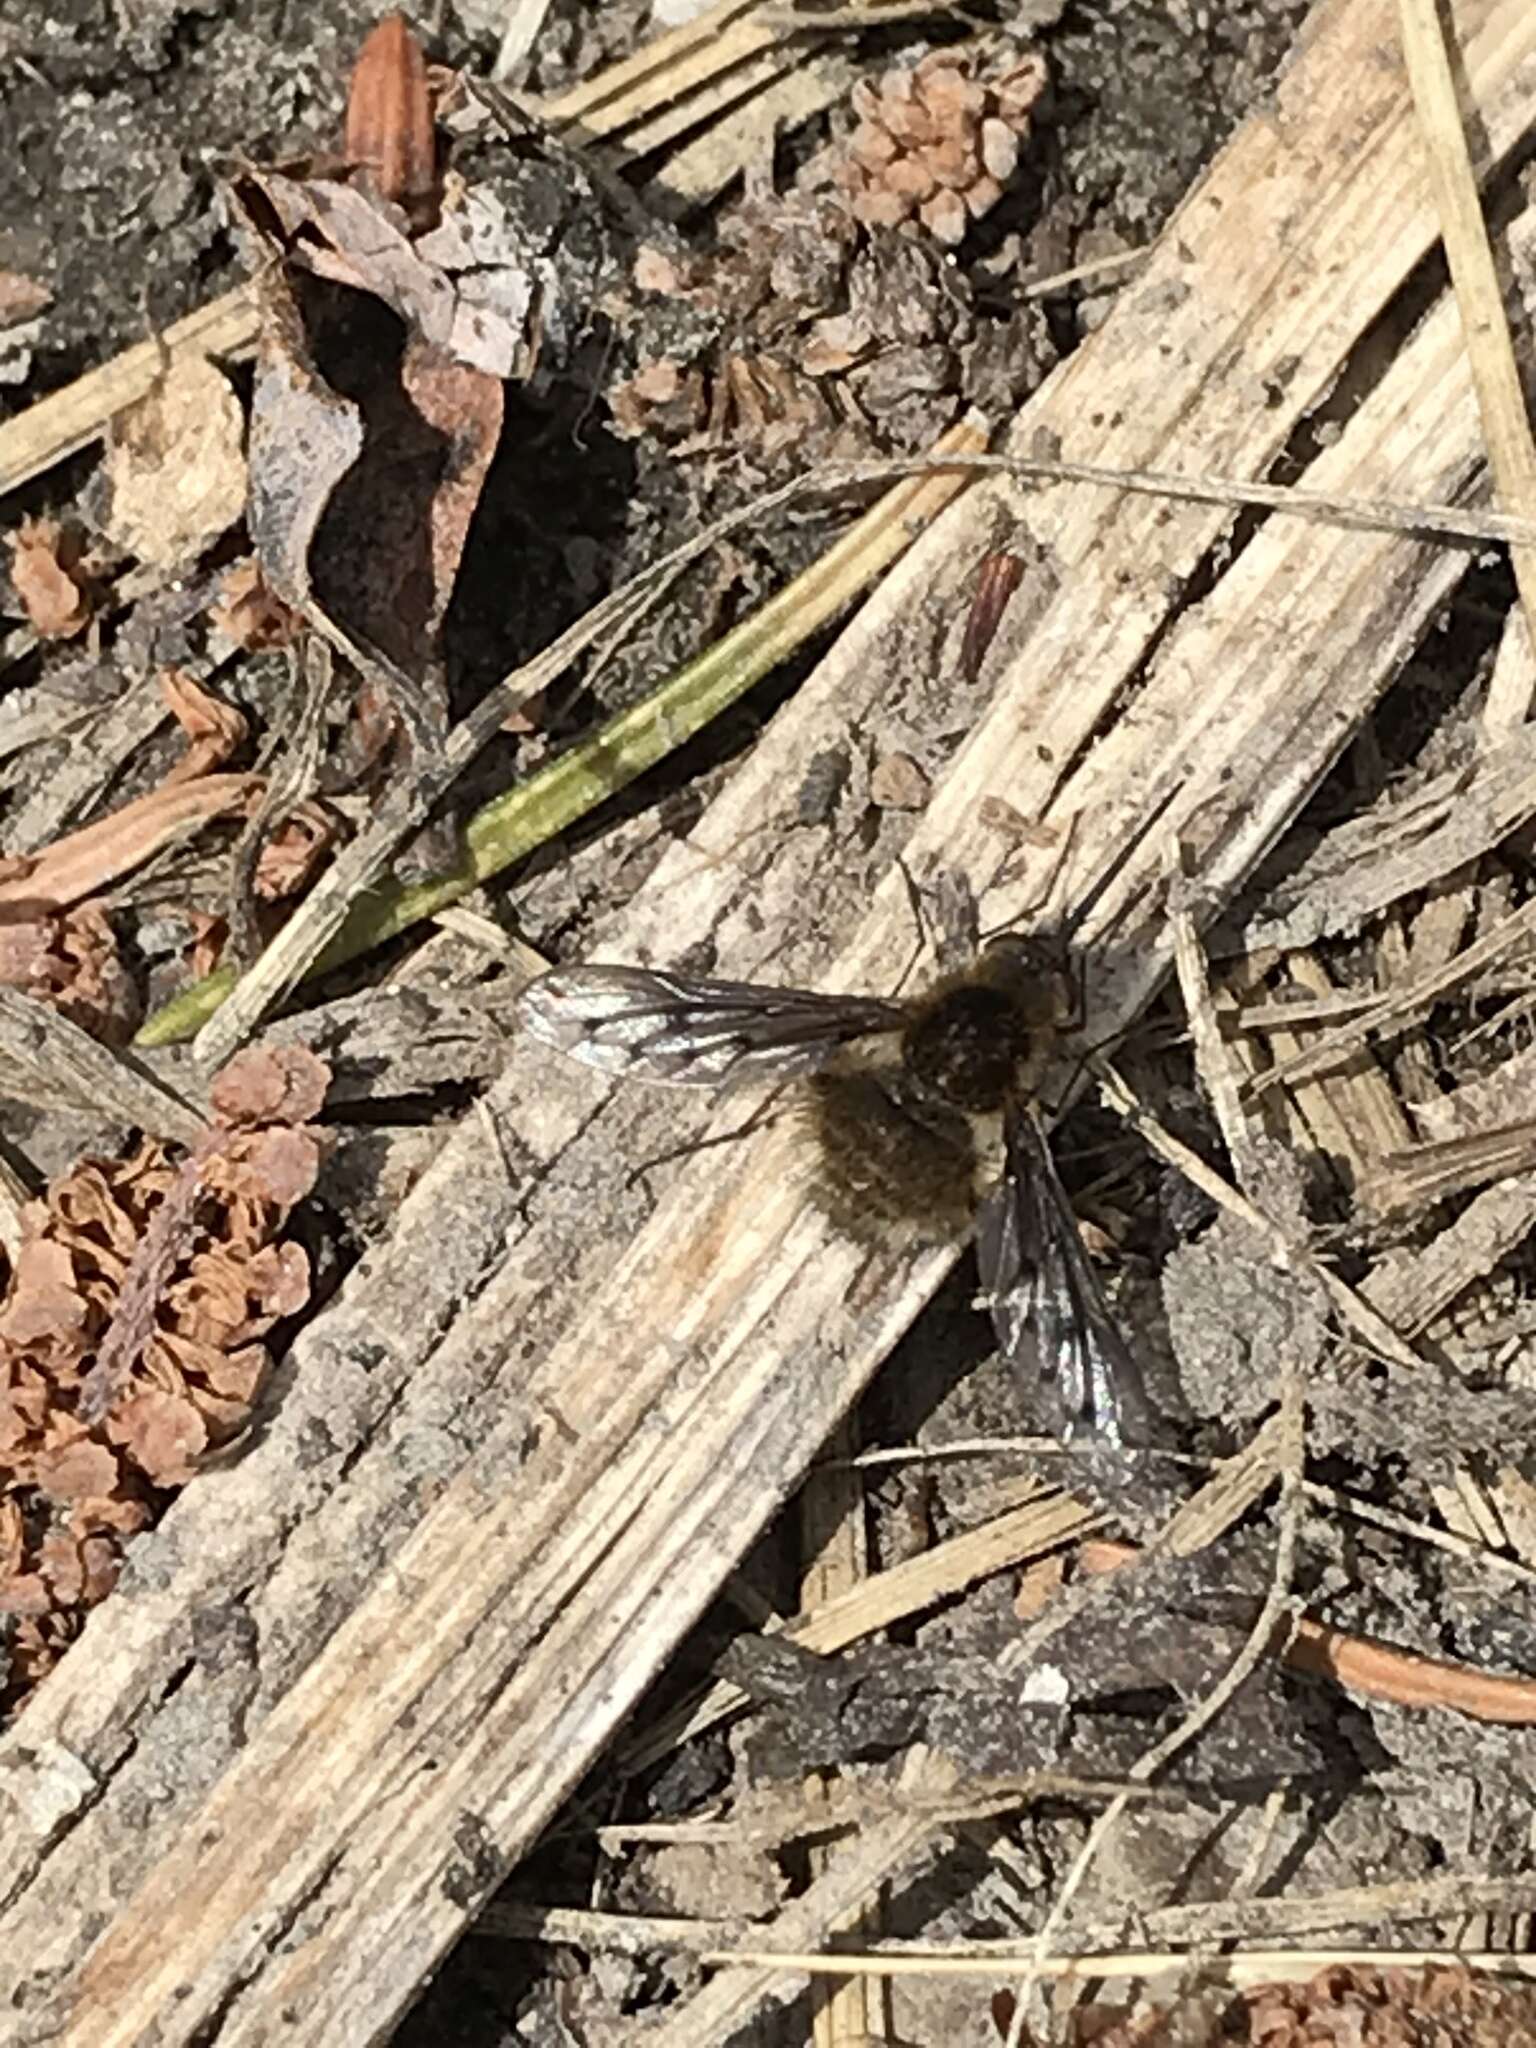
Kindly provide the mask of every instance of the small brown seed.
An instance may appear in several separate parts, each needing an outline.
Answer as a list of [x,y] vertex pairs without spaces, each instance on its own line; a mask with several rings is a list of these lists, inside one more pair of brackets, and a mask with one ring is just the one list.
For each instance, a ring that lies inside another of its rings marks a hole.
[[377,197],[401,207],[416,226],[425,227],[435,219],[440,201],[435,131],[423,52],[401,13],[393,13],[381,20],[365,40],[354,67],[348,99],[345,136],[346,154],[354,166],[366,174]]

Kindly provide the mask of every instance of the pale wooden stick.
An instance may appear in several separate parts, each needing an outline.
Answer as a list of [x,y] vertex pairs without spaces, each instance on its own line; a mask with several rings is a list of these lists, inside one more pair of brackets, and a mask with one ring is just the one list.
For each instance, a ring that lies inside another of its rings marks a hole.
[[[1536,1980],[1536,1956],[1502,1950],[1321,1948],[1252,1950],[1210,1960],[1202,1974],[1206,1980],[1243,1989],[1278,1981],[1300,1981],[1326,1970],[1354,1965],[1367,1969],[1463,1968],[1501,1977]],[[935,1949],[926,1955],[785,1952],[747,1946],[703,1953],[703,1962],[744,1967],[775,1967],[786,1972],[838,1974],[869,1973],[908,1977],[989,1979],[1026,1960],[1024,1950],[984,1957]],[[1169,1974],[1184,1978],[1190,1963],[1184,1950],[1147,1951],[1121,1950],[1047,1956],[1037,1960],[1033,1972],[1039,1979],[1095,1981],[1152,1980]]]
[[[1446,1918],[1463,1911],[1512,1912],[1536,1909],[1536,1878],[1488,1878],[1459,1874],[1264,1898],[1230,1896],[1220,1900],[1151,1908],[1138,1917],[1150,1944],[1168,1945],[1219,1940],[1264,1941],[1350,1923]],[[484,1913],[476,1931],[516,1939],[570,1944],[590,1951],[640,1954],[673,1951],[709,1958],[736,1947],[760,1946],[770,1930],[735,1919],[705,1919],[617,1913],[499,1901]],[[920,1939],[889,1939],[868,1945],[867,1961],[973,1961],[1004,1969],[1023,1960],[1018,1938],[959,1938],[942,1944]],[[1119,1922],[1102,1915],[1075,1928],[1085,1954],[1102,1953],[1113,1939]]]
[[[807,1478],[800,1501],[801,1547],[807,1561],[801,1578],[800,1605],[806,1611],[843,1595],[854,1595],[869,1578],[869,1549],[863,1479],[852,1461],[858,1442],[854,1418],[844,1418],[828,1444],[834,1462],[817,1467]],[[811,1988],[814,2048],[861,2048],[871,2037],[882,2038],[890,2031],[888,1988],[880,1980],[858,1977],[842,1982],[816,1982]],[[835,1933],[876,1939],[880,1931],[880,1901],[878,1892],[836,1923]],[[834,1782],[827,1772],[816,1771],[806,1780],[806,1797],[812,1806],[829,1807]],[[830,1870],[838,1853],[833,1845],[812,1844],[809,1863],[814,1877]]]
[[[1536,457],[1521,378],[1482,209],[1437,0],[1400,0],[1403,50],[1416,103],[1452,283],[1463,321],[1468,359],[1477,393],[1498,500],[1506,510],[1536,514]],[[1495,745],[1526,719],[1530,706],[1528,669],[1513,664],[1497,668],[1484,713],[1485,740]],[[1511,552],[1528,638],[1536,647],[1536,549],[1520,545]]]

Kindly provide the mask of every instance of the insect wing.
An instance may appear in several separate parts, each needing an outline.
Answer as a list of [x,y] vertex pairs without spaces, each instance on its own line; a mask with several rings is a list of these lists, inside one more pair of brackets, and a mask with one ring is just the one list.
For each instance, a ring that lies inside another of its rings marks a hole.
[[1055,1169],[1046,1134],[1032,1111],[1011,1105],[1007,1115],[1005,1167],[1000,1183],[984,1203],[977,1231],[978,1262],[1002,1356],[1028,1376],[1032,1367],[1048,1396],[1057,1432],[1065,1442],[1093,1440],[1119,1448],[1150,1442],[1151,1413],[1139,1370],[1119,1330],[1081,1241],[1075,1216]]
[[556,969],[532,982],[518,1001],[522,1020],[537,1038],[600,1070],[678,1085],[719,1087],[750,1079],[785,1079],[814,1069],[841,1045],[873,1033],[900,1030],[906,1012],[877,998],[835,995],[611,965],[590,965]]

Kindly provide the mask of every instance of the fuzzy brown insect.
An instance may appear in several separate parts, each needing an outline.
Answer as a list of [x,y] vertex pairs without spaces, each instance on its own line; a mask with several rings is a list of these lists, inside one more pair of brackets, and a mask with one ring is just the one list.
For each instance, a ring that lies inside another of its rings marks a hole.
[[825,1166],[817,1194],[841,1227],[856,1237],[901,1216],[948,1240],[977,1219],[977,1259],[1001,1353],[1028,1379],[1057,1435],[1125,1448],[1151,1442],[1151,1415],[1138,1368],[1115,1324],[1082,1244],[1034,1099],[1041,1061],[1061,1016],[1059,983],[1025,941],[1003,936],[990,942],[971,965],[913,1000],[821,993],[612,965],[578,965],[544,974],[522,993],[519,1013],[534,1036],[606,1072],[678,1085],[723,1088],[742,1081],[803,1081],[803,1115]]

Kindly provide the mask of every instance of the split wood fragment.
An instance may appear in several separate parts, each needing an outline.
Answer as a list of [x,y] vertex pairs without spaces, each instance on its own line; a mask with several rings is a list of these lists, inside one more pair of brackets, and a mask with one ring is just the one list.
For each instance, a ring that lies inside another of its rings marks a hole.
[[[1435,0],[1400,0],[1402,41],[1416,103],[1453,287],[1462,318],[1468,360],[1476,388],[1493,479],[1500,503],[1509,510],[1536,513],[1536,454],[1521,376],[1472,165],[1444,21]],[[1531,711],[1527,672],[1511,666],[1498,671],[1485,710],[1486,737],[1494,745],[1518,729]],[[1518,545],[1511,553],[1529,645],[1536,648],[1536,549]]]

